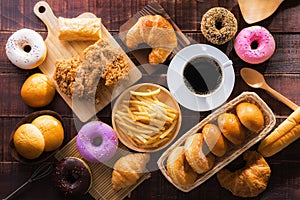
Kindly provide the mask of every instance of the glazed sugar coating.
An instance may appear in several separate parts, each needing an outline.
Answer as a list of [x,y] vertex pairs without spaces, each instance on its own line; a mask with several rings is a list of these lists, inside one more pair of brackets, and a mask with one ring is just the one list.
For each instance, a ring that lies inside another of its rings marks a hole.
[[82,127],[78,133],[76,140],[77,149],[82,156],[84,158],[88,161],[93,163],[100,162],[105,162],[111,159],[116,153],[118,146],[118,140],[116,134],[112,128],[108,125],[102,122],[98,121],[92,121],[87,123]]
[[238,26],[237,21],[235,17],[230,11],[225,8],[221,7],[214,7],[216,8],[212,8],[205,13],[202,18],[201,25],[201,30],[203,34],[207,40],[214,44],[220,45],[225,43],[232,39],[236,33],[238,28]]
[[6,54],[8,58],[13,64],[22,69],[26,69],[27,70],[35,68],[42,64],[46,57],[47,52],[47,48],[41,35],[35,31],[31,29],[24,28],[17,31],[11,35],[7,41],[5,48],[6,50]]
[[265,28],[261,26],[253,26],[245,28],[239,32],[239,33],[235,39],[234,46],[236,52],[239,57],[244,61],[251,64],[259,64],[266,61],[267,60],[274,54],[276,46],[275,41],[271,33]]

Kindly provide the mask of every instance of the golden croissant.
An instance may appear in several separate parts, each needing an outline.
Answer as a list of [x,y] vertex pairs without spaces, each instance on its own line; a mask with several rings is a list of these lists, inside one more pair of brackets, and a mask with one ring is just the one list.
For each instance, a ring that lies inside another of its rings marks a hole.
[[120,158],[114,165],[114,169],[112,173],[112,186],[114,190],[117,190],[128,187],[135,184],[140,177],[141,177],[145,170],[146,165],[148,162],[150,158],[149,154],[137,153],[133,154],[129,154],[125,156]]
[[150,46],[152,50],[148,57],[149,63],[152,64],[157,64],[162,63],[166,60],[169,55],[177,45],[177,39],[176,34],[171,24],[163,17],[159,15],[147,15],[139,18],[136,24],[130,28],[126,36],[126,43],[127,47],[132,48],[137,48],[139,44],[145,43]]
[[231,191],[233,195],[241,197],[254,197],[258,195],[266,189],[268,181],[270,177],[271,171],[269,165],[261,155],[255,151],[248,151],[244,153],[243,157],[246,162],[246,166],[243,168],[232,172],[227,169],[222,169],[217,175],[218,180],[221,186]]

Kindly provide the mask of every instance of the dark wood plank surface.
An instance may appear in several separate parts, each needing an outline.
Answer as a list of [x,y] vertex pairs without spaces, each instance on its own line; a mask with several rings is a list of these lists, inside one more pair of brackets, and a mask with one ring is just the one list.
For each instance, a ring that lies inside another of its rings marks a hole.
[[[73,138],[77,133],[76,125],[78,121],[61,97],[57,95],[52,103],[44,108],[36,109],[26,106],[20,97],[20,89],[25,79],[30,75],[40,70],[36,69],[27,71],[18,68],[11,64],[5,55],[5,45],[8,38],[15,31],[22,28],[30,28],[36,30],[46,39],[47,33],[46,26],[33,14],[33,7],[38,0],[1,0],[0,5],[0,63],[0,185],[0,198],[3,198],[27,180],[36,167],[21,164],[13,160],[8,151],[8,143],[11,132],[16,124],[25,116],[37,110],[48,109],[56,111],[62,115],[67,134],[67,140]],[[230,100],[244,91],[255,91],[270,107],[276,116],[276,126],[281,122],[293,111],[262,90],[249,88],[241,79],[239,72],[242,67],[251,67],[258,70],[264,74],[269,85],[296,103],[300,104],[300,16],[300,2],[296,0],[285,0],[272,16],[256,24],[268,28],[274,36],[276,43],[276,51],[272,58],[266,62],[255,66],[246,63],[240,60],[232,48],[232,42],[217,47],[229,56],[233,62],[236,75],[236,81],[234,89],[229,99]],[[66,1],[47,0],[56,16],[75,17],[84,12],[91,12],[102,18],[103,23],[112,34],[117,34],[121,25],[123,24],[151,1],[143,0],[100,0],[82,0]],[[271,177],[266,191],[254,199],[291,200],[300,199],[300,161],[299,157],[300,147],[300,141],[298,140],[276,155],[267,159],[272,171]],[[210,7],[222,6],[227,8],[233,12],[239,22],[239,30],[249,26],[243,19],[236,0],[162,0],[158,1],[184,34],[200,43],[208,43],[201,33],[200,26],[202,16]],[[194,190],[188,193],[184,193],[178,190],[165,179],[158,169],[152,172],[152,177],[146,181],[132,192],[130,199],[238,199],[225,189],[221,188],[215,176]],[[62,195],[53,187],[49,177],[29,186],[16,195],[14,199],[30,200],[67,199]],[[183,118],[183,125],[179,137],[192,126],[211,112],[192,112],[182,108]],[[144,73],[141,82],[153,82],[166,86],[166,68],[155,74],[149,75],[140,66],[140,70]],[[97,114],[98,118],[107,123],[111,124],[111,104]],[[93,199],[88,194],[78,199]],[[137,65],[135,58],[131,57]]]

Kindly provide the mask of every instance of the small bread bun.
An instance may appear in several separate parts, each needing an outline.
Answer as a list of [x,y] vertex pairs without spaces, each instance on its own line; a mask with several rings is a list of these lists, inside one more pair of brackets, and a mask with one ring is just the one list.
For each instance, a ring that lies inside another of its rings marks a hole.
[[242,144],[243,143],[245,139],[245,135],[244,130],[241,123],[236,115],[232,113],[224,113],[218,116],[218,126],[225,138],[229,140],[231,142],[236,145]]
[[268,157],[272,156],[280,151],[299,138],[300,138],[300,107],[299,107],[285,120],[271,133],[265,138],[262,140],[258,148],[258,150],[264,157]]
[[35,126],[31,124],[27,123],[22,125],[15,131],[13,138],[14,145],[16,149],[17,152],[22,156],[27,159],[33,159],[37,158],[43,153],[45,145],[44,138],[40,130]]
[[183,146],[179,146],[179,147],[174,148],[170,153],[168,157],[166,166],[168,173],[168,174],[172,180],[176,185],[185,186],[186,186],[190,185],[194,183],[197,177],[197,173],[191,168],[186,159],[185,154],[185,150]]
[[184,146],[186,159],[193,170],[199,174],[200,174],[204,173],[208,171],[213,167],[215,158],[211,153],[204,152],[203,145],[204,143],[203,134],[197,133],[188,137],[185,142]]
[[62,145],[64,138],[64,130],[62,125],[60,121],[54,117],[50,115],[43,115],[36,118],[32,121],[32,124],[38,128],[41,132],[44,138],[45,142],[45,151],[47,152],[52,151],[56,149]]
[[261,130],[263,129],[264,123],[264,118],[263,114],[259,108],[254,104],[246,102],[241,102],[243,103],[239,103],[236,107],[236,112],[239,119],[244,126],[251,131],[257,133]]
[[202,131],[203,137],[204,135],[204,140],[207,145],[212,153],[217,156],[220,157],[221,157],[226,153],[227,149],[227,143],[218,127],[214,124],[207,124],[203,127]]
[[26,79],[21,89],[21,96],[24,102],[28,105],[32,107],[42,107],[47,105],[53,100],[55,93],[55,86],[53,82],[47,75],[40,73],[35,73]]

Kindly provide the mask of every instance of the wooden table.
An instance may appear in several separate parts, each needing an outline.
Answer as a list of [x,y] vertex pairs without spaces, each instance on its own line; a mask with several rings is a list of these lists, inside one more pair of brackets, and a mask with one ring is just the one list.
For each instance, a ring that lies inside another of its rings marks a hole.
[[[33,14],[33,7],[38,0],[15,0],[11,1],[3,0],[0,4],[0,32],[0,43],[2,47],[0,51],[0,84],[1,88],[0,103],[0,198],[3,198],[16,188],[26,181],[36,167],[21,164],[13,160],[8,150],[8,146],[10,134],[15,125],[25,116],[35,111],[46,109],[54,110],[62,115],[64,123],[68,141],[77,134],[73,113],[58,94],[52,103],[44,108],[34,109],[25,105],[20,96],[20,89],[25,79],[30,75],[40,70],[36,69],[28,71],[17,68],[7,59],[4,47],[9,36],[17,30],[26,27],[38,31],[45,39],[47,34],[46,26]],[[300,3],[296,0],[285,0],[273,16],[256,24],[269,28],[276,41],[276,51],[270,60],[258,65],[249,65],[238,58],[230,42],[217,47],[229,56],[233,62],[236,76],[235,86],[229,100],[235,97],[244,91],[255,91],[272,109],[277,119],[276,126],[293,111],[286,106],[276,100],[264,91],[248,87],[241,78],[239,72],[242,67],[251,67],[263,73],[269,85],[296,103],[300,104],[300,16]],[[107,1],[85,0],[65,1],[47,0],[56,16],[75,17],[86,11],[92,12],[103,19],[103,23],[112,34],[117,34],[120,26],[150,2],[146,0],[137,1],[133,0],[113,0]],[[300,199],[300,161],[299,157],[300,141],[298,140],[279,153],[267,160],[271,167],[272,173],[267,190],[255,199],[290,200]],[[200,43],[208,43],[201,33],[200,28],[201,17],[210,7],[222,6],[232,11],[237,18],[239,30],[249,26],[243,19],[236,0],[222,0],[218,1],[212,0],[167,0],[159,1],[183,33]],[[180,192],[163,177],[159,170],[154,170],[151,178],[142,183],[131,195],[131,200],[140,199],[238,199],[226,190],[221,188],[215,176],[194,190],[188,193]],[[16,196],[15,199],[45,199],[65,199],[63,195],[54,189],[50,178],[46,178],[31,185]],[[189,129],[191,124],[187,122],[192,119],[196,122],[207,116],[210,112],[192,112],[183,108],[183,127],[179,136]],[[166,72],[149,75],[141,68],[139,69],[144,73],[141,82],[153,82],[166,86]],[[107,107],[97,114],[98,118],[107,123],[111,124],[111,105]],[[92,199],[88,194],[80,199]],[[137,66],[137,61],[132,57]]]

